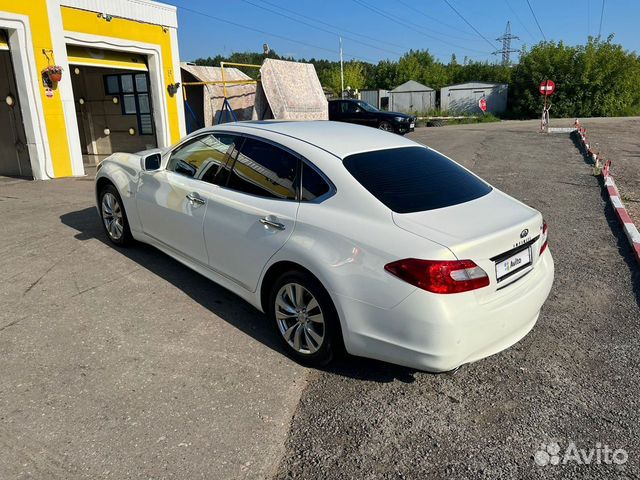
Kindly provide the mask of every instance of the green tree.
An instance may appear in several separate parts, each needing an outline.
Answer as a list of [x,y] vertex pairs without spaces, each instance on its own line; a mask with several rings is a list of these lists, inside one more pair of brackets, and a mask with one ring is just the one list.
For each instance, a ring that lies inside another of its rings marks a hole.
[[558,117],[614,116],[640,114],[640,61],[636,54],[624,50],[622,46],[613,43],[611,36],[605,41],[591,37],[584,46],[568,46],[561,42],[542,42],[521,55],[519,64],[514,67],[510,89],[509,102],[513,115],[517,117],[532,117],[538,115],[542,105],[542,100],[538,90],[539,84],[546,79],[552,79],[556,84],[556,91],[550,99],[552,103],[552,115]]
[[[365,84],[364,65],[360,62],[354,61],[344,62],[344,88],[350,87],[352,90],[364,88]],[[324,85],[330,88],[338,97],[341,93],[341,74],[340,65],[338,64],[331,68],[327,75]]]

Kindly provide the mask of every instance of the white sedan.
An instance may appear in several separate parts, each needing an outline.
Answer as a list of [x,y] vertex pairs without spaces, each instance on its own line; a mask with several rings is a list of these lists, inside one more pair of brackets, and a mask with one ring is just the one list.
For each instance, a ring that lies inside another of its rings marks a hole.
[[267,314],[289,355],[309,365],[324,365],[343,349],[350,353],[431,371],[448,371],[503,350],[523,338],[535,324],[553,283],[554,265],[547,243],[547,227],[540,213],[500,191],[439,152],[399,136],[366,127],[334,122],[292,122],[272,121],[227,124],[196,131],[171,148],[133,154],[115,153],[99,165],[96,177],[96,202],[107,234],[113,243],[123,245],[134,239],[151,245],[233,292]]

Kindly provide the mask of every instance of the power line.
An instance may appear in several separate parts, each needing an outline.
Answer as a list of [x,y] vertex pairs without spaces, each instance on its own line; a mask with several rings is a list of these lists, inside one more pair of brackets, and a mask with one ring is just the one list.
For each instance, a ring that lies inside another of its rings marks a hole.
[[[273,3],[269,1],[265,0],[258,0],[263,3],[290,13],[295,15],[335,29],[341,31],[363,38],[377,42],[381,39],[359,33],[349,30],[339,28],[329,23],[323,21],[300,13]],[[401,45],[391,42],[387,40],[385,44],[407,50],[411,48],[405,45]]]
[[[435,17],[427,14],[421,10],[416,8],[409,4],[401,0],[395,0],[400,4],[409,9],[425,17],[438,23],[443,26],[448,27],[456,31],[465,35],[465,37],[461,37],[432,29],[429,29],[430,31],[444,35],[457,39],[469,42],[470,38],[475,38],[474,34],[468,34],[465,32],[459,32],[460,28],[446,23]],[[407,22],[417,26],[421,28],[421,26],[407,20]]]
[[339,35],[345,38],[350,40],[375,49],[396,55],[401,55],[403,52],[399,52],[380,47],[376,45],[359,40],[352,37],[347,36],[339,32],[334,32],[322,27],[317,26],[302,20],[297,19],[289,15],[255,3],[249,0],[241,0],[246,3],[258,8],[268,11],[275,14],[318,30],[328,33],[332,35]]
[[534,36],[528,29],[524,23],[523,23],[518,15],[511,5],[508,0],[504,0],[509,9],[512,13],[520,25],[526,32],[533,41],[535,41],[536,40]]
[[[426,37],[453,47],[483,54],[490,54],[491,52],[482,51],[466,47],[452,43],[435,36],[425,33],[423,30],[415,28],[405,21],[400,18],[385,12],[369,5],[360,0],[351,0],[354,2],[365,8],[398,24],[416,32]],[[495,44],[491,47],[495,48]]]
[[496,48],[495,44],[494,44],[490,41],[481,33],[463,16],[453,6],[449,1],[450,0],[444,0],[451,9],[470,27],[483,39],[494,49]]
[[546,37],[543,31],[532,7],[529,0],[526,0],[527,3],[534,19],[536,24],[537,24],[539,30],[542,35],[543,38],[546,42]]
[[[266,31],[245,25],[206,13],[179,5],[175,5],[179,8],[185,11],[206,17],[220,22],[225,23],[241,28],[284,40],[290,42],[320,50],[335,53],[335,51],[331,49],[294,39],[278,34]],[[375,60],[365,58],[344,52],[344,54],[353,59],[356,59],[371,63],[376,63]]]
[[602,4],[600,21],[598,35],[599,38],[601,35],[602,25],[603,21],[603,17],[605,4],[605,0],[602,0]]

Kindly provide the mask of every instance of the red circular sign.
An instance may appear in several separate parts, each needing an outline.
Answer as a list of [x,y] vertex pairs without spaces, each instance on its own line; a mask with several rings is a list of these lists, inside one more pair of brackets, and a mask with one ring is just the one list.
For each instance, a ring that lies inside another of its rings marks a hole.
[[480,99],[478,103],[480,109],[484,112],[487,110],[487,103],[484,97]]
[[543,95],[548,96],[553,94],[555,90],[555,83],[551,80],[548,80],[541,82],[539,89],[540,94]]

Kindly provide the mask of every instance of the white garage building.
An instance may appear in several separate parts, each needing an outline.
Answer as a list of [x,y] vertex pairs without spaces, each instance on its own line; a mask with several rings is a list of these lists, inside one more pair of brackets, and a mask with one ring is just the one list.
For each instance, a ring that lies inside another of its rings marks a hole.
[[479,101],[483,96],[487,104],[487,112],[497,114],[506,111],[507,101],[508,85],[504,84],[477,82],[469,82],[443,87],[440,92],[440,106],[442,110],[446,110],[453,114],[480,114]]

